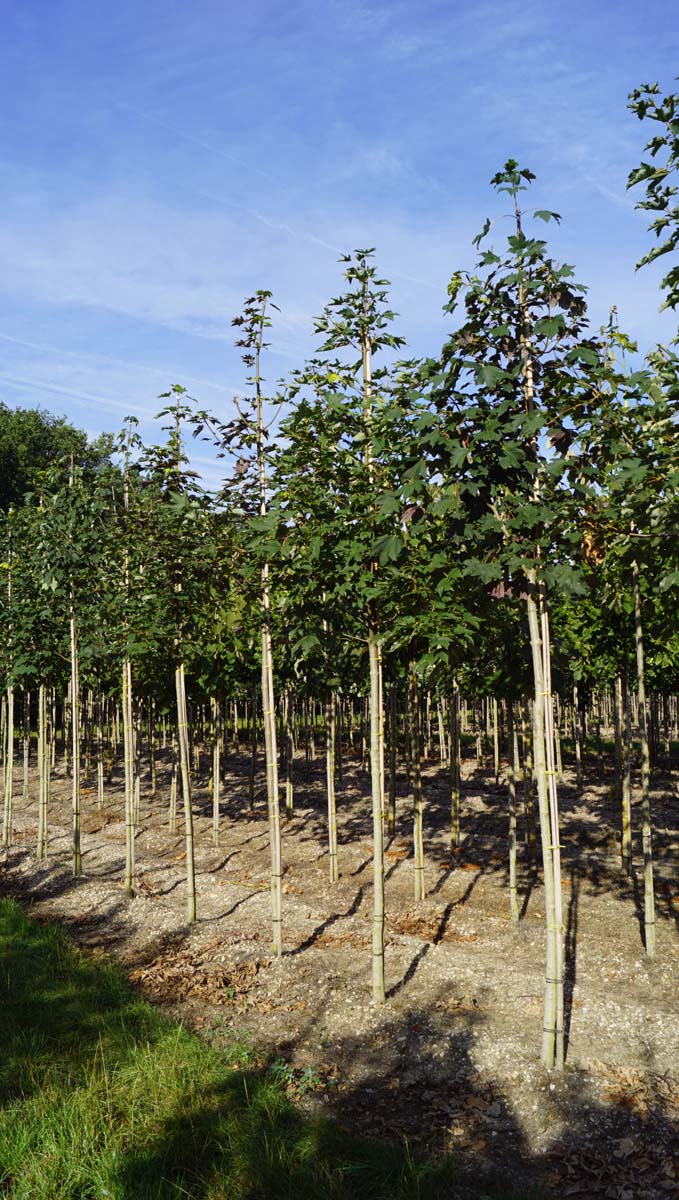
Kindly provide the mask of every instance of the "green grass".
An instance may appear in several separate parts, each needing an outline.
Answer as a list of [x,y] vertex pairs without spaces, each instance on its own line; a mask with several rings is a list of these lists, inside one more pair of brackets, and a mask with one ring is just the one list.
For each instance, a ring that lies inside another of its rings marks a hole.
[[455,1196],[453,1163],[434,1166],[416,1161],[407,1149],[350,1136],[331,1121],[304,1118],[288,1096],[283,1071],[255,1069],[252,1056],[241,1044],[217,1051],[132,992],[121,971],[110,962],[82,956],[59,926],[36,924],[12,901],[0,901],[0,1195],[16,1200],[185,1200],[435,1200]]

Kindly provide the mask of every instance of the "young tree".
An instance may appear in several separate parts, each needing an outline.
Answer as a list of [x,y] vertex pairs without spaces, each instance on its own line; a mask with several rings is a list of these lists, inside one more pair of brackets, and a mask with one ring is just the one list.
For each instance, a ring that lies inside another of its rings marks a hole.
[[[350,596],[360,625],[358,636],[367,647],[370,707],[370,748],[373,837],[372,1001],[384,1002],[384,869],[383,846],[384,750],[382,649],[384,634],[384,569],[393,551],[393,510],[387,513],[380,507],[384,486],[381,469],[381,454],[387,441],[385,423],[389,421],[387,368],[374,369],[376,352],[401,347],[403,340],[388,330],[394,314],[388,309],[386,281],[378,277],[368,249],[343,257],[348,291],[328,304],[315,325],[323,340],[319,355],[296,378],[292,394],[302,397],[283,427],[286,443],[277,466],[281,490],[281,519],[292,527],[285,532],[288,552],[299,565],[304,555],[319,582],[327,628],[334,626],[339,608]],[[348,351],[350,362],[325,356]],[[329,553],[334,570],[323,571],[323,561]]]
[[[565,497],[579,485],[570,468],[568,450],[591,392],[591,374],[599,365],[598,347],[585,333],[584,289],[573,282],[573,269],[550,259],[544,239],[528,234],[519,196],[535,177],[510,159],[492,181],[495,191],[511,198],[514,225],[503,254],[490,249],[481,252],[478,275],[453,275],[448,310],[452,313],[464,296],[464,321],[444,346],[434,401],[443,415],[435,454],[444,479],[458,479],[468,516],[458,535],[457,552],[466,555],[465,572],[505,595],[521,596],[525,602],[533,671],[534,759],[541,827],[547,934],[542,1059],[546,1066],[563,1066],[563,957],[559,828],[551,673],[551,635],[548,605],[550,588],[578,590],[584,587],[573,562],[580,534],[563,516]],[[544,222],[560,219],[551,211],[539,210],[532,216]],[[489,219],[475,241],[479,248],[493,227]]]
[[271,631],[271,557],[279,548],[272,531],[276,523],[269,513],[269,488],[267,473],[270,454],[269,441],[270,425],[266,419],[261,359],[267,345],[264,341],[265,330],[271,326],[269,309],[273,307],[270,291],[260,290],[245,300],[243,312],[231,322],[242,332],[236,344],[243,349],[243,362],[252,374],[247,378],[252,391],[247,398],[237,401],[238,417],[226,424],[204,411],[197,414],[194,422],[196,435],[207,428],[223,454],[238,455],[233,479],[227,482],[225,491],[236,490],[241,510],[240,537],[259,573],[257,600],[260,611],[261,692],[265,747],[271,862],[272,936],[274,954],[281,956],[283,948],[282,923],[282,861],[274,673]]

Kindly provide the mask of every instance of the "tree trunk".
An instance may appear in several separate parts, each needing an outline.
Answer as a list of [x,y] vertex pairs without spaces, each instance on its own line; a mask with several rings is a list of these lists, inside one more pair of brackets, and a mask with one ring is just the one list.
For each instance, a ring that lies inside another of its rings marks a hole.
[[97,703],[96,733],[97,751],[97,805],[99,812],[103,811],[104,805],[104,702],[100,687],[99,689]]
[[31,697],[29,691],[24,691],[23,696],[23,729],[22,733],[23,747],[23,801],[27,804],[29,797],[29,775],[30,753],[30,740],[31,728],[30,717]]
[[71,715],[72,779],[72,831],[73,861],[72,870],[74,880],[82,875],[80,812],[80,713],[79,666],[76,625],[73,598],[71,594],[70,609],[71,678],[70,687]]
[[47,859],[48,837],[48,816],[47,807],[49,788],[49,778],[50,764],[47,734],[47,699],[45,686],[42,682],[39,687],[38,700],[38,821],[37,858],[41,860]]
[[[523,787],[524,807],[526,826],[526,837],[532,874],[537,875],[538,866],[537,861],[537,834],[535,816],[535,779],[533,749],[535,715],[531,704],[528,700],[522,712],[523,779]],[[528,733],[529,725],[531,730],[530,737]]]
[[131,661],[127,658],[123,661],[122,674],[122,708],[124,763],[124,804],[125,826],[125,880],[124,887],[125,895],[130,899],[134,894],[135,849],[134,784],[134,741]]
[[336,804],[334,775],[335,761],[335,696],[331,692],[326,702],[325,716],[326,736],[326,776],[328,815],[329,876],[330,882],[334,883],[339,879]]
[[212,796],[212,842],[216,848],[219,844],[221,784],[221,755],[222,743],[221,712],[220,701],[215,697],[211,697],[212,738],[212,769],[211,774]]
[[499,784],[500,766],[499,737],[499,718],[497,697],[492,697],[492,719],[493,741],[494,763],[494,782],[497,787]]
[[578,690],[578,685],[574,682],[573,689],[573,728],[574,746],[576,766],[576,786],[578,794],[582,793],[583,785],[582,760],[580,706]]
[[614,682],[613,707],[614,741],[614,780],[613,791],[615,803],[619,805],[622,801],[623,779],[623,727],[622,704],[622,680],[620,674],[616,674]]
[[631,807],[632,791],[631,769],[632,747],[632,740],[628,680],[625,672],[622,694],[623,702],[623,756],[622,779],[622,828],[621,849],[622,865],[627,875],[631,878],[633,871],[632,832],[632,811]]
[[443,769],[447,764],[447,756],[445,732],[445,724],[443,700],[438,698],[436,707],[437,725],[440,764]]
[[12,823],[12,802],[14,767],[14,688],[10,685],[6,690],[5,746],[4,765],[4,809],[2,843],[5,848],[11,845]]
[[157,789],[156,740],[156,715],[155,704],[153,700],[149,697],[148,708],[148,719],[147,728],[150,778],[150,792],[151,796],[155,797]]
[[395,835],[396,827],[396,791],[397,769],[397,696],[396,687],[393,683],[389,691],[389,714],[388,731],[389,753],[389,776],[387,822],[387,831],[390,838]]
[[450,837],[452,849],[460,846],[460,730],[459,691],[456,679],[453,679],[449,708],[449,779],[451,803],[451,832]]
[[534,680],[534,757],[542,844],[546,938],[546,959],[541,1060],[548,1069],[558,1065],[559,1055],[558,1042],[560,1032],[558,1026],[558,993],[564,982],[558,973],[560,964],[559,943],[561,931],[557,926],[555,908],[555,885],[552,825],[547,771],[545,714],[546,688],[543,659],[543,648],[538,609],[535,595],[537,588],[535,573],[530,572],[527,606]]
[[646,955],[650,958],[655,957],[656,937],[656,929],[650,797],[650,756],[648,738],[648,720],[645,689],[644,644],[638,567],[634,562],[633,569],[636,656],[637,666],[637,691],[642,763],[641,770],[642,793],[641,800],[642,822],[642,839],[644,874],[644,926]]
[[507,775],[508,791],[509,839],[509,885],[511,920],[516,923],[519,919],[519,911],[517,881],[517,832],[516,809],[516,740],[513,703],[510,699],[507,703],[507,733],[508,767]]
[[271,864],[272,941],[274,954],[279,958],[282,954],[282,865],[280,815],[278,785],[278,772],[272,663],[270,634],[268,622],[269,599],[267,582],[268,572],[265,565],[263,576],[263,600],[264,622],[262,628],[262,696],[270,841]]
[[169,828],[171,833],[176,833],[177,827],[177,796],[178,774],[178,746],[175,733],[173,731],[171,742],[171,772],[170,795],[169,820]]
[[290,820],[294,811],[294,783],[293,770],[295,741],[294,736],[294,720],[293,697],[291,691],[288,691],[285,704],[285,744],[286,748],[285,761],[286,772],[285,783],[285,803],[286,817]]
[[175,676],[179,754],[185,826],[187,882],[187,920],[189,924],[196,923],[196,900],[193,819],[191,792],[190,761],[184,663],[182,659],[176,667]]
[[370,746],[373,831],[373,904],[372,939],[372,997],[375,1004],[382,1004],[385,998],[384,935],[384,857],[383,834],[383,788],[381,774],[381,731],[383,716],[380,705],[381,688],[380,681],[382,667],[380,648],[375,630],[370,628],[368,638],[370,677]]
[[545,750],[549,804],[553,877],[554,881],[554,916],[557,966],[556,975],[556,993],[557,1005],[555,1039],[555,1065],[558,1070],[564,1069],[564,961],[560,829],[557,786],[557,773],[555,756],[554,704],[551,680],[551,652],[548,610],[543,589],[540,594],[540,605],[545,703],[544,707],[545,721]]
[[420,729],[420,706],[418,682],[411,664],[410,679],[410,706],[411,754],[413,766],[413,845],[414,867],[414,901],[422,901],[425,897],[423,834],[423,802],[421,768]]

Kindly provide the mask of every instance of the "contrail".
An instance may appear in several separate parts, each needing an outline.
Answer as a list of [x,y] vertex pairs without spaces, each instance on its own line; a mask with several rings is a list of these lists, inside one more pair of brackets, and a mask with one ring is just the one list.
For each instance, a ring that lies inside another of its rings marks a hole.
[[[188,141],[211,153],[215,154],[275,184],[279,187],[288,188],[290,184],[254,165],[243,160],[223,149],[167,123],[161,119],[134,107],[123,101],[114,101],[115,107],[127,110],[139,119],[153,124],[176,136]],[[226,201],[230,206],[250,214],[269,228],[277,229],[294,237],[303,239],[319,245],[337,255],[344,253],[343,249],[330,243],[313,232],[297,229],[285,222],[269,219],[256,209]],[[441,293],[441,286],[401,272],[391,271],[392,276]],[[215,202],[224,203],[223,198],[211,197]],[[206,197],[210,194],[203,192]]]
[[157,375],[166,380],[170,377],[180,377],[186,381],[223,392],[232,390],[231,385],[218,383],[198,377],[189,375],[182,371],[169,368],[155,367],[111,356],[90,352],[75,351],[56,346],[37,343],[0,333],[0,340],[42,352],[84,360],[91,359],[135,370]]
[[129,413],[136,410],[146,416],[152,416],[155,412],[156,406],[149,408],[139,404],[130,402],[126,403],[100,396],[95,396],[42,381],[4,374],[0,374],[0,381],[13,386],[24,387],[37,391],[48,392],[74,399],[90,404],[95,404]]
[[289,186],[285,182],[256,166],[243,160],[223,149],[167,123],[161,119],[134,107],[123,101],[114,101],[114,107],[127,110],[139,119],[153,124],[178,137],[182,138],[247,170],[279,186],[285,187]]

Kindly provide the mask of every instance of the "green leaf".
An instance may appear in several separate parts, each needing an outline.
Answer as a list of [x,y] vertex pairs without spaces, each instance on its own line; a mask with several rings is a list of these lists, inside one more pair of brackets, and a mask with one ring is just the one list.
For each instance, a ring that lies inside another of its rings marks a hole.
[[566,322],[564,317],[561,313],[554,316],[542,318],[535,322],[533,329],[534,334],[539,337],[545,337],[549,338],[557,336],[565,327]]
[[476,367],[476,376],[478,381],[491,388],[501,381],[507,378],[507,373],[504,369],[492,364],[482,364]]
[[303,637],[294,645],[292,652],[294,657],[300,654],[304,656],[308,655],[311,651],[321,644],[319,638],[315,635],[311,634]]
[[576,347],[568,353],[567,358],[568,362],[577,361],[584,362],[586,365],[595,366],[599,365],[600,361],[599,355],[593,350],[587,347]]
[[399,557],[403,548],[403,542],[400,537],[393,535],[388,535],[374,541],[372,547],[372,553],[376,554],[381,565],[386,565],[390,562],[396,561]]

